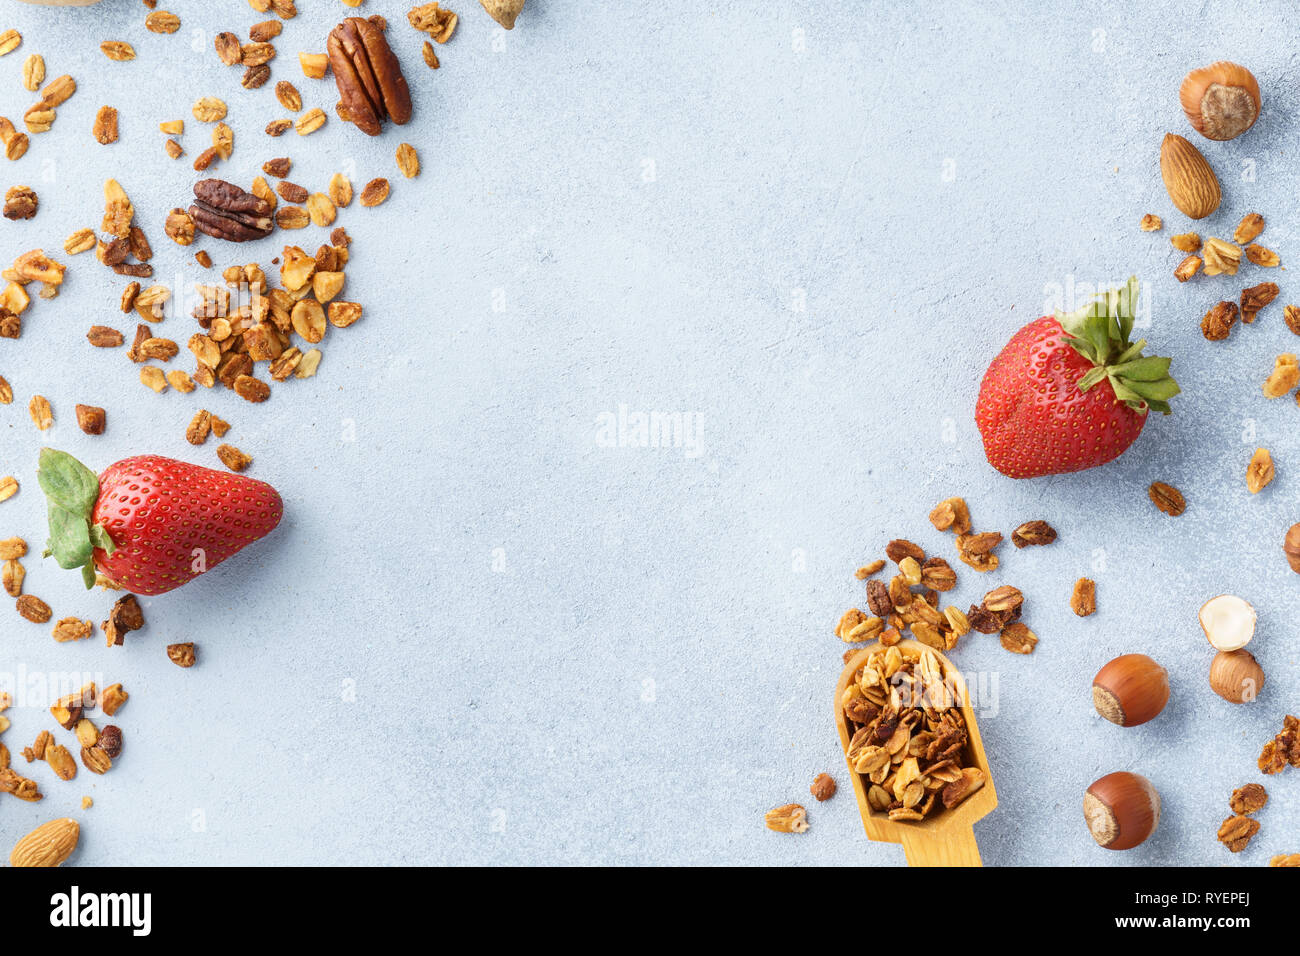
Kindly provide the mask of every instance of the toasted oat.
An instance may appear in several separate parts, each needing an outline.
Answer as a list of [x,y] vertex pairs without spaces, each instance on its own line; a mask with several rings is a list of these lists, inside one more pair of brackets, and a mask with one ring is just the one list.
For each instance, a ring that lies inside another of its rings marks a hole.
[[1268,865],[1271,867],[1300,867],[1300,852],[1293,854],[1284,854],[1271,857]]
[[265,402],[270,397],[270,389],[267,384],[248,374],[241,374],[235,378],[233,387],[236,394],[250,402],[257,403]]
[[1148,213],[1143,216],[1139,224],[1142,231],[1151,232],[1162,230],[1163,223],[1160,217],[1156,215]]
[[1031,654],[1036,646],[1038,638],[1027,626],[1020,622],[1012,622],[1001,629],[1000,636],[1000,642],[1004,648],[1014,653],[1023,654]]
[[1251,242],[1261,234],[1265,226],[1264,218],[1257,213],[1248,213],[1241,221],[1234,232],[1233,238],[1236,243],[1243,245]]
[[268,20],[253,25],[249,30],[249,38],[255,42],[264,42],[272,40],[281,34],[283,24],[278,20]]
[[219,122],[213,127],[212,136],[212,147],[223,161],[229,159],[233,150],[233,130],[223,122]]
[[1239,267],[1242,251],[1240,247],[1220,239],[1211,237],[1206,239],[1203,247],[1204,269],[1206,275],[1211,276],[1222,274],[1235,275]]
[[396,154],[396,162],[399,169],[405,177],[409,179],[417,176],[420,171],[420,163],[417,151],[410,143],[403,143],[398,146]]
[[428,67],[437,70],[440,66],[440,62],[432,43],[428,41],[424,41],[421,50],[422,56]]
[[214,39],[214,46],[218,56],[225,66],[234,66],[240,64],[242,57],[241,45],[238,36],[230,32],[226,31],[218,33]]
[[194,117],[202,123],[213,123],[224,119],[227,114],[227,104],[219,98],[211,97],[202,97],[193,104],[192,111]]
[[865,566],[859,568],[855,573],[855,577],[859,580],[863,580],[877,573],[884,568],[886,562],[882,559],[878,559]]
[[184,120],[163,121],[159,125],[160,131],[168,135],[182,135],[184,131]]
[[286,81],[280,81],[276,84],[275,93],[278,101],[282,107],[291,112],[298,112],[302,110],[303,105],[300,93],[293,84]]
[[1203,261],[1199,256],[1193,255],[1189,255],[1179,263],[1174,272],[1175,278],[1180,282],[1186,282],[1196,274],[1201,268]]
[[185,436],[187,441],[193,445],[201,445],[205,443],[211,428],[211,415],[206,409],[200,409],[195,415],[187,428]]
[[1243,323],[1253,323],[1259,311],[1274,300],[1280,292],[1277,283],[1265,282],[1242,290],[1240,298],[1240,312]]
[[38,429],[44,431],[49,429],[53,424],[53,416],[51,407],[49,402],[44,396],[36,395],[31,400],[29,404],[29,415]]
[[92,132],[96,141],[103,145],[111,144],[117,141],[119,136],[118,125],[118,113],[116,109],[110,106],[104,106],[97,112],[92,128]]
[[1078,616],[1085,617],[1094,613],[1096,609],[1096,586],[1093,580],[1086,578],[1078,578],[1074,585],[1070,601],[1071,610]]
[[1038,546],[1050,544],[1056,540],[1058,534],[1046,521],[1034,520],[1022,524],[1012,532],[1011,539],[1014,546],[1019,549],[1031,546]]
[[16,30],[12,29],[8,29],[0,33],[0,56],[4,56],[12,52],[22,43],[22,35]]
[[68,254],[78,254],[95,247],[96,243],[96,236],[93,230],[88,228],[83,228],[74,232],[65,240],[64,249]]
[[172,34],[179,30],[181,22],[179,16],[164,10],[155,10],[146,17],[145,25],[148,30],[155,33]]
[[13,537],[8,539],[0,540],[0,560],[9,560],[21,558],[27,554],[28,548],[26,541],[20,537]]
[[1201,248],[1201,239],[1199,235],[1195,233],[1186,233],[1173,236],[1170,241],[1174,248],[1184,252],[1191,253],[1198,252]]
[[1265,398],[1274,399],[1286,394],[1300,383],[1300,363],[1294,353],[1284,353],[1276,356],[1274,368],[1261,387]]
[[320,108],[314,108],[302,114],[293,125],[300,136],[305,136],[318,130],[325,124],[327,118],[325,113]]
[[11,476],[0,477],[0,502],[7,500],[15,495],[19,489],[19,484],[15,478]]
[[7,405],[12,403],[13,397],[12,388],[6,379],[0,376],[0,404]]
[[328,188],[328,194],[332,202],[338,207],[345,207],[350,204],[353,194],[352,186],[348,178],[341,173],[336,173],[331,178]]
[[164,372],[161,368],[146,365],[141,368],[140,373],[140,382],[158,393],[165,391],[168,386]]
[[36,91],[44,81],[45,73],[45,63],[43,57],[38,54],[31,54],[25,60],[22,69],[22,80],[24,88],[29,91]]
[[1220,341],[1226,339],[1239,316],[1238,303],[1227,301],[1220,301],[1208,311],[1202,320],[1201,327],[1203,335],[1208,341]]
[[268,123],[264,130],[267,135],[277,137],[281,135],[293,126],[292,120],[284,119],[277,119]]
[[374,178],[364,187],[360,196],[360,202],[363,207],[371,208],[382,204],[389,196],[391,187],[388,180],[383,178]]
[[9,559],[4,562],[3,568],[0,572],[0,582],[8,595],[16,598],[21,596],[25,573],[25,567],[16,559]]
[[130,43],[123,41],[105,41],[100,44],[100,49],[108,59],[121,62],[135,59],[136,51]]
[[1246,256],[1251,263],[1261,267],[1277,267],[1280,263],[1280,259],[1275,251],[1256,244],[1250,244],[1245,249]]
[[25,594],[17,598],[16,607],[20,615],[34,623],[43,624],[48,622],[52,616],[52,612],[47,603],[33,595]]

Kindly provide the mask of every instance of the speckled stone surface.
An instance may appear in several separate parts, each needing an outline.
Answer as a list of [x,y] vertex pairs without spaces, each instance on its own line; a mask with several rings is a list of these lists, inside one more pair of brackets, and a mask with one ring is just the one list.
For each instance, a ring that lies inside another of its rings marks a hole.
[[[981,577],[958,564],[961,607],[1001,582],[1022,587],[1039,649],[1021,658],[974,634],[952,656],[990,695],[980,723],[1001,803],[975,830],[987,864],[1263,864],[1272,853],[1300,852],[1298,771],[1262,779],[1254,759],[1300,697],[1295,627],[1300,582],[1281,559],[1281,533],[1300,516],[1296,405],[1259,393],[1275,354],[1300,346],[1281,320],[1288,270],[1175,283],[1173,232],[1227,236],[1246,211],[1265,215],[1263,242],[1291,261],[1299,209],[1291,44],[1299,16],[1278,5],[1203,9],[1204,29],[1170,28],[1181,5],[941,5],[663,2],[639,7],[532,0],[509,35],[468,0],[436,74],[425,69],[402,3],[367,0],[360,12],[385,14],[415,97],[415,121],[371,141],[333,117],[334,85],[302,79],[295,53],[319,49],[342,4],[302,0],[272,69],[332,115],[322,132],[268,141],[261,128],[282,113],[270,87],[246,92],[212,52],[212,35],[263,19],[242,3],[176,4],[181,32],[152,36],[136,0],[107,0],[87,10],[51,12],[8,1],[1,26],[20,29],[24,45],[0,61],[1,113],[17,120],[33,97],[18,84],[23,57],[36,51],[80,84],[54,124],[4,176],[41,194],[35,220],[0,224],[0,261],[99,221],[102,179],[115,175],[134,199],[162,280],[192,283],[203,271],[161,232],[167,209],[188,203],[192,160],[209,142],[188,108],[202,94],[228,100],[236,150],[216,173],[246,184],[268,157],[291,155],[294,181],[319,190],[334,171],[394,182],[385,206],[340,213],[355,242],[346,295],[366,305],[362,321],[326,336],[320,373],[252,407],[227,391],[153,395],[121,353],[91,349],[81,336],[92,322],[134,328],[114,308],[122,284],[85,254],[72,260],[62,295],[29,309],[20,341],[0,340],[0,369],[17,395],[0,413],[0,473],[18,476],[23,491],[0,507],[0,537],[45,538],[34,460],[44,441],[97,467],[145,450],[216,465],[215,446],[188,447],[183,429],[201,404],[234,423],[229,437],[286,498],[286,520],[275,536],[178,593],[144,601],[148,626],[120,647],[54,644],[48,629],[7,617],[0,670],[25,688],[3,741],[48,794],[38,806],[0,798],[0,843],[62,813],[83,820],[79,864],[613,863],[902,865],[901,848],[865,841],[830,717],[842,646],[831,631],[842,611],[864,600],[852,572],[901,535],[951,559],[952,542],[925,522],[939,498],[964,494],[980,531],[1046,518],[1061,534],[1050,548],[1002,551],[1003,569]],[[1003,342],[1060,290],[1135,273],[1149,289],[1151,352],[1171,355],[1184,393],[1119,462],[1088,474],[1016,483],[986,466],[972,418],[979,375]],[[124,754],[109,775],[63,782],[17,755],[50,721],[42,683],[80,676],[127,685]],[[1253,650],[1269,676],[1260,701],[1236,708],[1211,695],[1196,607],[1224,590],[1253,600],[1260,614]],[[1221,57],[1246,62],[1264,89],[1265,115],[1241,140],[1211,145],[1189,133],[1176,93],[1187,69]],[[1145,773],[1163,793],[1165,818],[1149,843],[1125,854],[1097,849],[1082,824],[1081,795],[1092,779],[1118,768]],[[1151,725],[1120,730],[1094,715],[1088,685],[1106,659],[1135,650],[1169,667],[1173,700]],[[1215,217],[1191,227],[1164,196],[1156,156],[1166,130],[1191,135],[1222,178],[1224,201]],[[1209,305],[1267,277],[1282,284],[1282,298],[1222,344],[1203,341],[1197,323]],[[32,555],[27,586],[63,615],[102,619],[112,599]],[[1271,791],[1254,844],[1234,857],[1214,840],[1233,788],[1255,779]],[[325,234],[315,228],[238,248],[203,241],[218,264],[271,260],[287,239],[313,249]],[[1279,476],[1260,496],[1246,494],[1244,467],[1257,444],[1273,449]],[[812,830],[798,837],[764,830],[767,808],[806,801]],[[1178,520],[1157,513],[1144,494],[1154,478],[1180,486],[1190,505]],[[1098,614],[1081,621],[1067,607],[1077,576],[1098,580]],[[96,108],[120,108],[122,141],[104,148],[89,136]],[[108,433],[90,439],[75,429],[75,402],[106,406]],[[158,122],[184,117],[186,160],[166,159]],[[24,407],[35,392],[54,403],[55,430],[37,434]],[[401,141],[419,147],[424,173],[404,181],[392,158]],[[807,785],[828,769],[842,787],[832,802],[814,806]],[[104,38],[134,42],[138,60],[112,64],[96,48]],[[200,663],[181,672],[162,647],[195,640]],[[640,446],[637,416],[655,413],[667,441]],[[160,331],[184,342],[193,320],[176,315]],[[1164,233],[1137,231],[1144,212],[1164,216]]]

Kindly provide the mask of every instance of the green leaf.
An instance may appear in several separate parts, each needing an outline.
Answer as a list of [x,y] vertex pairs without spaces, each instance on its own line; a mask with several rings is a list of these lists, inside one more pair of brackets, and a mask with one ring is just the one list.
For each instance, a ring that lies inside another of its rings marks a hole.
[[1140,405],[1146,403],[1145,399],[1133,389],[1111,376],[1110,383],[1117,399],[1127,403]]
[[1154,400],[1147,403],[1150,409],[1160,412],[1165,415],[1171,414],[1171,408],[1168,402],[1164,401],[1156,401]]
[[112,555],[116,550],[116,546],[106,528],[100,524],[90,525],[89,532],[90,538],[94,547],[104,550],[107,554]]
[[1156,400],[1167,400],[1180,392],[1179,386],[1171,378],[1167,377],[1159,381],[1149,382],[1124,379],[1124,384],[1147,401]]
[[88,523],[83,516],[60,507],[51,501],[48,508],[49,531],[50,536],[46,546],[61,568],[68,569],[79,567],[91,559],[93,552]]
[[50,502],[68,511],[88,517],[98,496],[99,484],[96,475],[69,454],[49,448],[42,448],[39,457],[38,482]]
[[1095,366],[1082,376],[1077,383],[1078,390],[1086,392],[1107,377],[1107,370],[1102,366]]
[[84,583],[87,590],[91,590],[94,586],[97,580],[95,567],[93,559],[86,562],[81,568]]
[[1112,366],[1111,373],[1130,381],[1140,381],[1149,382],[1167,378],[1171,359],[1166,357],[1145,357]]

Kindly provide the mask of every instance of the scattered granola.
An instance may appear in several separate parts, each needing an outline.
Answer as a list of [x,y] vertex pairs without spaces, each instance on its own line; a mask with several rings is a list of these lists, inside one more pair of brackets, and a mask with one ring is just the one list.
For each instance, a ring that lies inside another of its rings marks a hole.
[[772,809],[765,814],[765,824],[767,828],[776,832],[797,833],[807,832],[809,826],[806,819],[806,809],[797,804],[789,804]]
[[1264,787],[1256,783],[1249,783],[1235,790],[1230,799],[1230,810],[1237,815],[1247,815],[1255,812],[1263,807],[1268,801],[1268,795]]
[[195,654],[195,645],[191,642],[171,644],[166,648],[168,658],[179,667],[188,668],[194,665],[196,659]]
[[1011,539],[1014,546],[1019,550],[1029,546],[1040,546],[1049,544],[1055,541],[1058,533],[1045,521],[1039,520],[1033,520],[1022,524],[1012,532]]
[[1139,224],[1142,231],[1151,232],[1162,230],[1163,223],[1160,217],[1156,215],[1148,213],[1143,216]]
[[1237,304],[1229,301],[1220,301],[1207,312],[1200,323],[1203,336],[1209,341],[1220,341],[1227,338],[1238,317],[1239,312]]
[[1300,363],[1294,353],[1285,353],[1276,356],[1274,369],[1262,385],[1262,391],[1266,398],[1273,399],[1286,394],[1300,383]]
[[1280,773],[1289,763],[1292,767],[1300,768],[1300,719],[1287,714],[1284,719],[1283,728],[1274,738],[1266,743],[1258,760],[1258,767],[1264,773],[1270,775]]
[[6,191],[3,212],[4,217],[10,220],[30,220],[36,215],[39,205],[39,201],[36,192],[26,185],[12,186]]
[[1185,498],[1179,490],[1164,482],[1156,481],[1149,486],[1148,493],[1150,500],[1159,510],[1168,515],[1176,517],[1184,513],[1186,506]]
[[1239,267],[1242,251],[1240,247],[1216,238],[1211,237],[1206,239],[1202,250],[1204,259],[1204,271],[1207,276],[1213,276],[1221,274],[1236,275]]
[[106,411],[100,407],[77,404],[75,408],[78,425],[83,432],[88,435],[102,435],[106,425]]
[[1251,494],[1256,494],[1271,482],[1275,474],[1275,468],[1269,451],[1264,448],[1258,448],[1249,462],[1246,475],[1246,481],[1248,489]]
[[1070,601],[1071,610],[1079,617],[1085,617],[1094,613],[1096,609],[1096,586],[1093,580],[1086,578],[1078,578],[1074,585]]
[[1242,321],[1248,324],[1253,323],[1259,311],[1274,300],[1279,295],[1279,288],[1277,284],[1270,282],[1266,282],[1244,289],[1241,294],[1240,301],[1240,313]]

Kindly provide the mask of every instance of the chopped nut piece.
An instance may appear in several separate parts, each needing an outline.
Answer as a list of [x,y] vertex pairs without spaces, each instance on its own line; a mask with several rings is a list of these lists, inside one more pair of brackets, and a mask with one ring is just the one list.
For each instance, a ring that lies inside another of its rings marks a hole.
[[313,377],[316,373],[318,369],[322,358],[321,350],[313,348],[304,353],[294,373],[294,377],[301,379]]
[[1268,802],[1268,795],[1264,787],[1256,783],[1249,783],[1235,790],[1230,799],[1230,808],[1235,815],[1248,815],[1262,808]]
[[931,512],[928,518],[938,531],[951,530],[956,534],[967,534],[970,530],[970,520],[969,511],[964,499],[957,497],[942,500]]
[[193,666],[195,662],[195,645],[190,643],[169,644],[166,649],[169,659],[178,666],[185,668]]
[[1253,323],[1259,311],[1265,306],[1273,301],[1279,293],[1279,288],[1276,283],[1266,282],[1243,290],[1240,299],[1240,310],[1242,321],[1246,323]]
[[129,696],[123,689],[121,684],[117,683],[105,688],[100,701],[101,708],[106,715],[111,717],[115,715],[119,708],[125,703]]
[[1204,317],[1201,324],[1202,333],[1207,340],[1214,341],[1220,341],[1227,338],[1238,317],[1238,307],[1236,303],[1222,300],[1209,310]]
[[75,406],[78,425],[85,434],[92,435],[98,435],[103,434],[106,423],[106,413],[104,408],[79,404]]
[[831,798],[835,793],[837,788],[835,781],[829,774],[821,773],[815,777],[810,787],[810,792],[818,802],[823,802]]
[[765,814],[765,824],[768,829],[778,832],[801,833],[808,830],[808,824],[806,820],[806,810],[798,804],[788,804],[769,811]]
[[1271,399],[1281,397],[1300,384],[1300,365],[1295,354],[1291,353],[1285,353],[1276,356],[1274,369],[1263,384],[1262,390],[1265,397]]
[[1094,613],[1096,609],[1096,586],[1093,580],[1086,578],[1079,578],[1075,583],[1070,602],[1071,609],[1078,617],[1085,617]]
[[298,55],[302,71],[305,76],[312,79],[320,79],[324,77],[328,68],[328,56],[324,54],[311,54],[300,52]]
[[1050,544],[1056,540],[1058,534],[1046,521],[1034,520],[1022,524],[1012,532],[1011,539],[1016,548],[1021,549],[1030,546],[1038,546]]
[[1185,282],[1194,276],[1202,266],[1203,262],[1199,256],[1194,255],[1190,255],[1181,261],[1174,271],[1175,278],[1180,282]]
[[1252,457],[1249,463],[1246,477],[1248,490],[1253,494],[1257,493],[1270,483],[1274,476],[1275,470],[1271,456],[1266,448],[1258,448]]
[[424,41],[421,51],[424,60],[429,67],[436,70],[440,67],[440,63],[433,45],[428,41]]
[[1163,225],[1161,218],[1156,215],[1147,213],[1143,216],[1140,222],[1140,230],[1148,232],[1159,231]]
[[858,569],[855,573],[855,577],[859,580],[863,580],[877,573],[885,567],[885,561],[881,559],[877,559],[869,564]]
[[217,450],[217,455],[224,465],[231,470],[237,472],[242,472],[251,464],[252,458],[235,447],[228,444],[221,444]]
[[1203,249],[1205,275],[1212,276],[1222,274],[1235,275],[1239,267],[1242,251],[1240,247],[1216,238],[1206,238]]
[[1186,504],[1183,494],[1167,483],[1156,481],[1149,486],[1148,492],[1150,500],[1161,511],[1170,516],[1179,516],[1186,510]]
[[39,204],[37,194],[29,186],[13,186],[6,191],[3,209],[3,217],[12,220],[27,220],[35,217]]
[[121,755],[123,742],[120,728],[112,724],[107,724],[98,735],[98,739],[95,744],[109,759],[115,759]]
[[1280,259],[1277,253],[1265,247],[1255,244],[1250,244],[1244,250],[1249,261],[1257,266],[1269,268],[1276,267],[1280,264]]
[[1171,237],[1171,244],[1178,250],[1189,253],[1194,253],[1199,251],[1201,247],[1201,240],[1199,235],[1195,233],[1185,233]]
[[363,313],[362,307],[359,303],[340,301],[330,301],[328,305],[328,320],[330,324],[338,328],[346,328],[360,319]]
[[201,409],[194,417],[187,428],[185,438],[191,445],[201,445],[205,443],[211,428],[211,415],[207,410]]
[[1244,816],[1233,816],[1224,821],[1218,832],[1218,838],[1231,852],[1236,853],[1244,849],[1260,828],[1258,821]]

